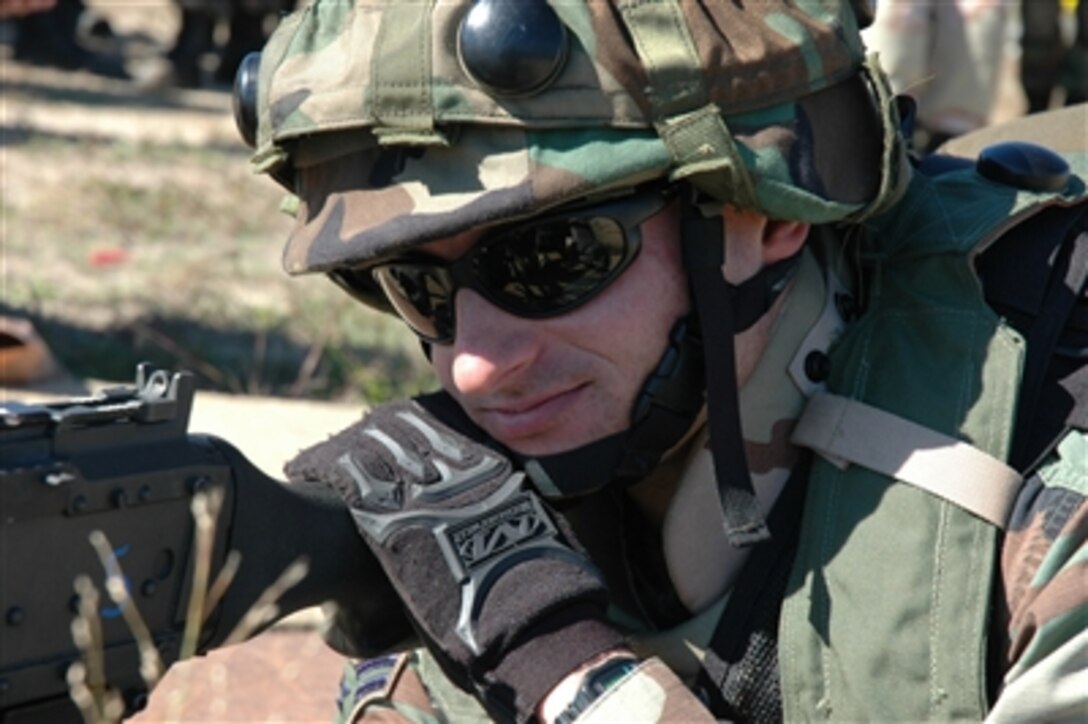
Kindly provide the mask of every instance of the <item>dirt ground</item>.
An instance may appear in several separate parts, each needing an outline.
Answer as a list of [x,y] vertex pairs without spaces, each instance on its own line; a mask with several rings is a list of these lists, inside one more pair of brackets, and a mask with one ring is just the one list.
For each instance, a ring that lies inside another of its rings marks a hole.
[[[205,657],[183,662],[172,667],[152,695],[149,708],[129,721],[136,722],[328,722],[332,719],[343,658],[326,646],[317,632],[321,617],[317,609],[306,609],[290,617],[246,643],[212,652]],[[268,475],[283,479],[282,466],[304,443],[315,441],[354,422],[363,413],[359,405],[351,404],[279,399],[200,392],[194,404],[191,431],[214,434],[227,439]]]

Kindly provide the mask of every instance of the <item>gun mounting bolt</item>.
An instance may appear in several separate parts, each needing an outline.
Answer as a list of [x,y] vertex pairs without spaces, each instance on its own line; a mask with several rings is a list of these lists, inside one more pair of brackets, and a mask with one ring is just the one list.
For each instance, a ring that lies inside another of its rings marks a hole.
[[150,486],[146,485],[142,485],[139,489],[137,495],[139,502],[144,503],[149,502],[152,497],[152,490]]
[[5,619],[6,623],[10,626],[19,626],[25,621],[25,612],[20,606],[13,606],[6,612]]
[[89,505],[87,498],[83,495],[76,495],[71,500],[69,506],[69,513],[76,514],[82,513],[86,511]]
[[128,504],[129,500],[128,499],[127,492],[122,488],[117,488],[111,492],[111,501],[116,508],[125,508]]
[[206,476],[199,476],[190,480],[189,483],[190,493],[195,495],[206,490],[210,484],[210,479]]
[[141,711],[146,708],[149,702],[148,691],[140,689],[134,692],[131,692],[126,696],[130,710],[134,712]]

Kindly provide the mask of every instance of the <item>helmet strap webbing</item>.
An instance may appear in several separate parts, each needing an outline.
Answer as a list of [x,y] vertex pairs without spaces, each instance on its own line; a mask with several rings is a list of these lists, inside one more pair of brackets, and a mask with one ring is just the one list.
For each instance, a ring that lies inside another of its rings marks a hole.
[[524,464],[525,471],[541,494],[553,501],[587,495],[612,484],[623,486],[635,483],[654,470],[669,450],[677,446],[691,429],[704,405],[705,374],[701,338],[694,314],[677,321],[670,333],[667,346],[657,364],[645,380],[633,404],[630,426],[625,430],[567,452],[527,459],[517,455],[511,456]]
[[774,263],[765,267],[749,279],[737,285],[728,284],[733,305],[733,332],[738,334],[750,328],[766,314],[800,267],[801,253],[799,251],[792,256]]
[[734,288],[727,283],[723,274],[726,241],[723,221],[720,216],[704,214],[692,198],[684,203],[682,243],[684,258],[693,300],[702,330],[705,359],[710,446],[726,536],[733,547],[747,547],[769,538],[770,534],[756,498],[748,468],[740,420],[739,400],[734,351]]
[[435,0],[418,1],[409,3],[389,3],[383,8],[371,64],[370,101],[376,122],[372,130],[379,143],[384,146],[447,146],[450,142],[436,126],[432,92],[431,21]]
[[741,208],[758,208],[755,190],[739,150],[718,106],[710,100],[704,81],[704,70],[679,0],[660,0],[656,2],[620,2],[617,9],[647,75],[647,97],[651,104],[654,127],[672,160],[671,181],[689,181],[718,199],[728,198]]

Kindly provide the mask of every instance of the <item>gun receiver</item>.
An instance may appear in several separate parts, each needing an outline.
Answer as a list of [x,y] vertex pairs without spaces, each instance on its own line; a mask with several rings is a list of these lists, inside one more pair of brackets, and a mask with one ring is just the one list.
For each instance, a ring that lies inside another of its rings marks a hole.
[[[310,567],[306,578],[278,599],[279,616],[332,600],[350,622],[356,650],[364,653],[384,650],[411,635],[402,606],[379,566],[358,535],[346,507],[329,491],[285,484],[265,476],[231,445],[217,437],[187,433],[195,385],[189,373],[168,374],[141,364],[134,386],[106,390],[93,397],[40,405],[0,404],[0,627],[0,723],[81,721],[67,690],[66,669],[80,657],[69,630],[79,602],[73,587],[74,578],[85,573],[101,587],[106,573],[87,536],[95,529],[104,532],[122,569],[130,597],[144,619],[166,667],[178,658],[192,578],[194,531],[191,502],[197,491],[221,489],[223,502],[216,526],[211,572],[213,579],[232,549],[242,553],[241,565],[228,591],[202,627],[198,654],[219,647],[260,595],[294,561],[305,555]],[[139,672],[137,645],[118,608],[104,595],[100,606],[107,682],[124,696],[127,716],[145,706],[149,692]]]

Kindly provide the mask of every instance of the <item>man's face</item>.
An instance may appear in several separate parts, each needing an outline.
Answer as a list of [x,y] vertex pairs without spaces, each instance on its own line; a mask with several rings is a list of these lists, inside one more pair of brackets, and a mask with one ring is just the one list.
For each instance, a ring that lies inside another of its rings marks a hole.
[[[687,285],[680,258],[678,213],[673,205],[642,223],[642,250],[632,264],[600,294],[568,313],[544,319],[526,319],[501,310],[470,289],[460,289],[455,296],[456,335],[452,343],[433,345],[432,363],[444,388],[459,402],[470,418],[495,438],[520,454],[545,455],[567,451],[627,428],[636,393],[662,356],[671,327],[688,309]],[[479,239],[479,233],[470,233],[424,245],[424,251],[448,259],[458,258]]]

